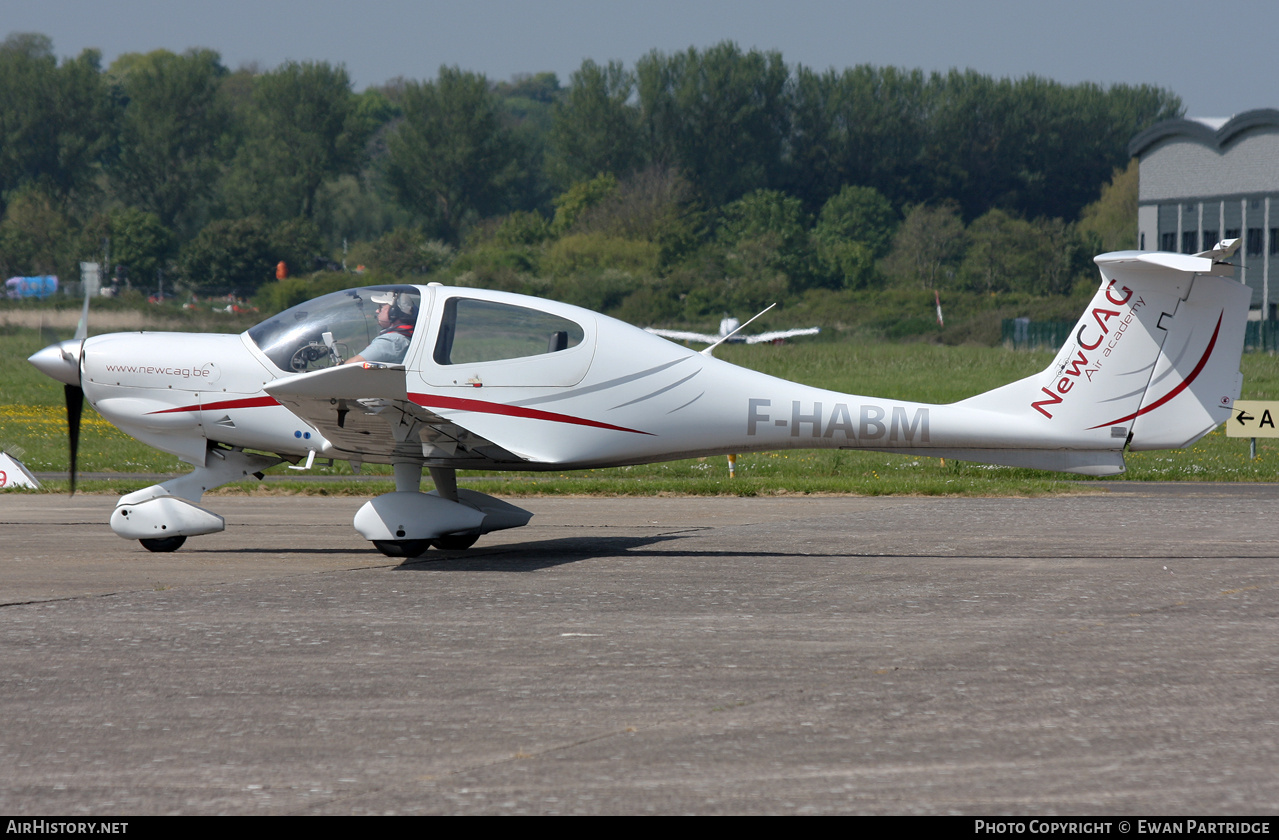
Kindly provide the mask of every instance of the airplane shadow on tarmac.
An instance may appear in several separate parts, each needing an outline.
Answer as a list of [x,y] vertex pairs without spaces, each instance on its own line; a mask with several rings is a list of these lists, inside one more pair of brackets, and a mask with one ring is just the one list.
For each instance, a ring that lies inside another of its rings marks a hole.
[[478,547],[463,551],[444,551],[432,549],[422,556],[402,563],[396,570],[411,571],[488,571],[527,572],[590,559],[633,557],[668,557],[691,558],[701,556],[719,557],[732,556],[759,557],[784,557],[784,552],[744,552],[728,549],[721,551],[691,551],[672,547],[670,551],[654,549],[660,544],[683,540],[697,534],[688,532],[636,536],[576,537],[534,541],[488,548]]
[[[623,536],[581,536],[489,546],[480,545],[463,551],[431,549],[421,556],[401,561],[394,567],[396,571],[487,571],[526,572],[585,560],[624,556],[717,557],[733,556],[766,558],[786,556],[786,552],[746,552],[730,549],[721,551],[653,550],[653,546],[694,536],[704,529],[691,529],[687,532]],[[251,548],[219,549],[197,549],[201,554],[218,555],[277,554],[284,551],[297,556],[346,555],[368,561],[368,566],[381,566],[398,562],[393,558],[385,557],[372,548],[355,550],[335,548],[286,548],[263,545]]]

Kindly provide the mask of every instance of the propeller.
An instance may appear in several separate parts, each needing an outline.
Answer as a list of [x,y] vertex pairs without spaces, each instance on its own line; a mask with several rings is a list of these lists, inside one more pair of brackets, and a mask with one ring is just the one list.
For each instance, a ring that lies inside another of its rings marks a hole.
[[63,382],[69,434],[69,474],[71,495],[75,492],[77,480],[77,466],[81,418],[84,399],[81,374],[81,366],[87,335],[87,323],[89,304],[89,290],[86,283],[85,298],[81,315],[74,338],[47,346],[29,357],[29,361],[43,373],[58,381]]
[[81,418],[84,396],[83,388],[79,385],[69,385],[64,385],[69,435],[69,466],[70,494],[74,495],[76,487],[77,475],[77,463]]
[[73,340],[80,341],[75,360],[77,377],[75,383],[63,386],[67,412],[69,439],[69,472],[70,496],[75,494],[77,476],[77,462],[81,420],[84,398],[81,373],[83,361],[84,346],[87,338],[87,323],[89,311],[90,294],[86,284],[82,311]]

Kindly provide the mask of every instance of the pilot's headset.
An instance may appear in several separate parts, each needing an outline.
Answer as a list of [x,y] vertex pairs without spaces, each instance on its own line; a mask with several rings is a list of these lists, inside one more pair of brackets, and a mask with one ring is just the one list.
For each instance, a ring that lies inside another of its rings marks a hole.
[[413,299],[409,295],[397,292],[387,292],[376,293],[370,297],[370,301],[379,306],[389,304],[390,308],[388,312],[390,320],[393,324],[402,323],[412,323],[414,319],[415,308]]

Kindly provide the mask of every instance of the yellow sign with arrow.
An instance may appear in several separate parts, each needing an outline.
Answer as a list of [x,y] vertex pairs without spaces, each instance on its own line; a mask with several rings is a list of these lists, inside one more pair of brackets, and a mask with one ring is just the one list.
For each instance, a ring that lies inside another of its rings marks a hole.
[[1279,438],[1279,401],[1254,401],[1236,400],[1233,407],[1233,415],[1226,425],[1227,437],[1254,438]]

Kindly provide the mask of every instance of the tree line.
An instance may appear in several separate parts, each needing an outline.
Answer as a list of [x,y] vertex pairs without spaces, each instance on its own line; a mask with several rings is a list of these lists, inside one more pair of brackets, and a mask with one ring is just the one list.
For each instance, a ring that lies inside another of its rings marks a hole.
[[[996,79],[969,71],[935,73],[865,65],[822,72],[785,63],[778,52],[741,49],[731,42],[675,53],[651,52],[631,66],[585,60],[565,84],[547,72],[495,83],[478,74],[443,66],[434,80],[395,79],[356,93],[345,68],[325,62],[288,62],[272,69],[226,67],[211,49],[123,55],[106,67],[93,49],[59,62],[43,34],[10,34],[0,45],[0,272],[74,275],[77,260],[102,260],[136,287],[177,284],[195,293],[255,293],[272,279],[281,260],[296,274],[363,266],[381,277],[422,277],[541,293],[650,319],[692,319],[818,289],[841,290],[893,286],[1064,294],[1084,267],[1088,249],[1111,235],[1096,204],[1104,184],[1127,165],[1126,143],[1147,125],[1182,113],[1178,97],[1153,86],[1064,85],[1037,77]],[[274,290],[279,301],[305,292],[305,278]]]

